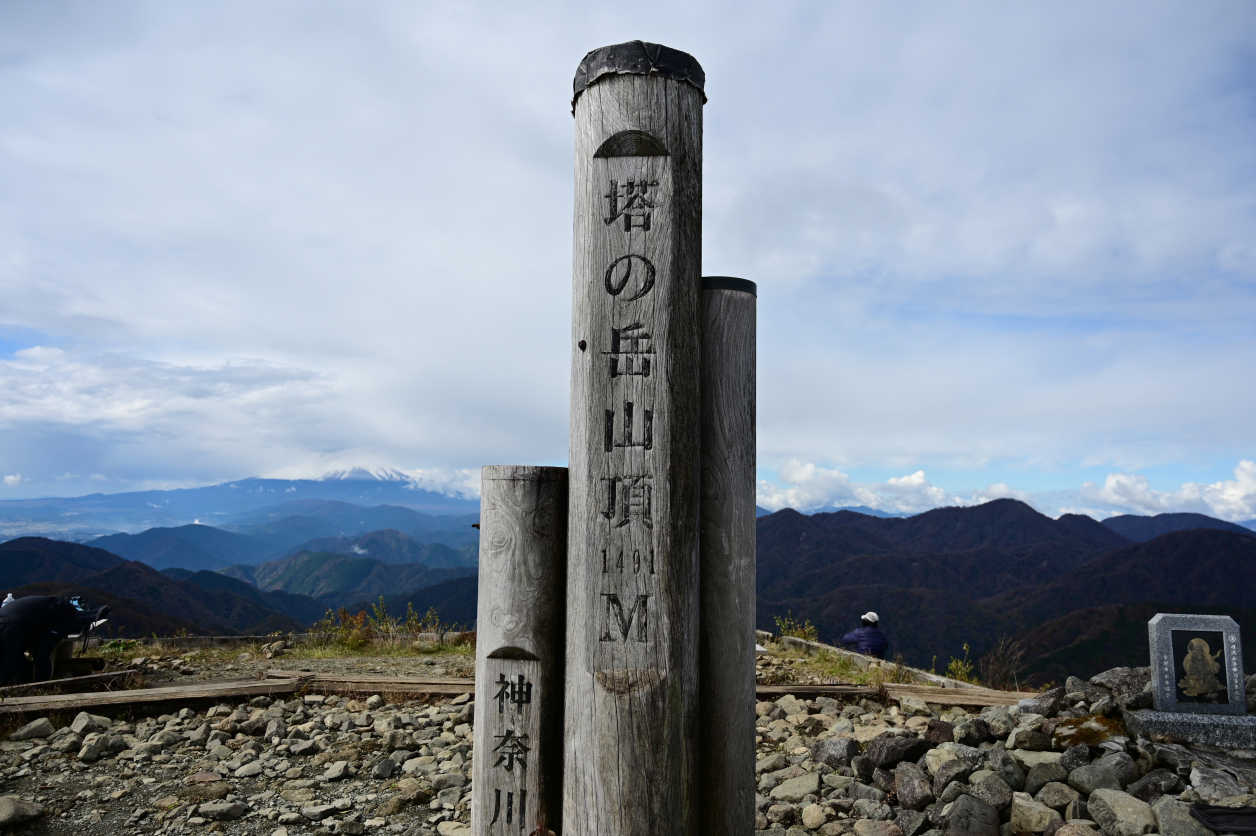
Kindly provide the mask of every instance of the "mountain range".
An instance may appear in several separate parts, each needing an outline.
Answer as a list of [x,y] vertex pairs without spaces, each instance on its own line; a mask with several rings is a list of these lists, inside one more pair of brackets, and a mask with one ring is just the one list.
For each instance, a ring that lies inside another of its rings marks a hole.
[[136,534],[119,533],[88,540],[88,544],[159,569],[217,570],[232,565],[255,565],[306,550],[370,556],[387,563],[421,563],[442,567],[475,566],[478,555],[478,531],[472,527],[479,515],[430,515],[399,506],[364,507],[337,501],[308,499],[291,501],[238,516],[234,522],[225,522],[221,528],[202,524],[152,528]]
[[[0,539],[28,536],[43,536],[69,540],[83,540],[121,531],[136,532],[156,527],[171,528],[199,522],[216,526],[289,500],[318,499],[368,506],[394,505],[429,514],[446,515],[478,514],[478,498],[425,490],[416,479],[399,471],[357,469],[326,474],[320,478],[299,480],[248,478],[200,488],[155,490],[65,498],[48,498],[0,501]],[[303,537],[338,535],[340,531]],[[383,527],[407,529],[391,524]]]
[[[974,660],[1006,635],[1033,649],[1025,674],[1041,681],[1102,657],[1104,666],[1137,664],[1145,658],[1145,619],[1141,654],[1129,643],[1128,612],[1173,611],[1174,607],[1226,607],[1243,624],[1248,609],[1256,610],[1256,535],[1245,529],[1183,527],[1139,543],[1086,516],[1066,515],[1055,521],[1014,500],[998,500],[971,508],[941,508],[907,519],[883,519],[844,511],[809,516],[786,510],[758,519],[758,626],[773,630],[775,617],[789,614],[812,621],[823,640],[837,643],[868,609],[879,613],[883,628],[891,635],[891,653],[901,652],[908,663],[942,667],[952,657],[963,658],[966,643]],[[1187,514],[1176,519],[1142,518],[1149,526],[1191,526],[1199,522]],[[1122,605],[1139,605],[1126,611],[1125,622],[1113,613]],[[1078,613],[1087,610],[1092,621],[1080,622]]]
[[[1194,514],[1115,517],[1102,522],[1076,514],[1052,520],[1019,501],[1003,499],[972,507],[940,508],[910,517],[876,515],[848,509],[806,515],[790,509],[758,516],[757,617],[760,628],[775,629],[775,617],[789,615],[814,622],[823,641],[837,642],[869,608],[880,613],[894,652],[915,665],[944,667],[951,657],[979,658],[1005,636],[1026,648],[1025,676],[1038,683],[1072,673],[1140,663],[1146,656],[1145,622],[1156,611],[1226,612],[1256,631],[1256,533],[1242,526]],[[84,544],[31,537],[0,544],[0,584],[17,594],[87,593],[89,600],[116,607],[112,626],[131,635],[153,632],[265,633],[307,627],[331,608],[368,609],[382,594],[391,613],[436,608],[444,622],[474,625],[477,591],[475,514],[430,515],[397,504],[366,506],[309,496],[226,514],[217,525],[159,526],[133,534],[111,534]],[[1249,642],[1248,655],[1256,662],[1256,642]]]

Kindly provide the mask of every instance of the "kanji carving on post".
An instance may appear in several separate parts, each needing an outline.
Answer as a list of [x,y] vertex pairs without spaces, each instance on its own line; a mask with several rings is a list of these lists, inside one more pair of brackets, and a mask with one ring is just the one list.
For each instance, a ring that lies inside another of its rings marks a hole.
[[657,205],[646,196],[649,188],[658,186],[658,181],[648,181],[644,179],[637,181],[629,180],[622,184],[614,180],[610,181],[610,191],[605,196],[609,203],[610,216],[604,218],[604,222],[608,226],[622,217],[624,231],[630,231],[634,228],[639,228],[646,232],[650,231],[652,211]]
[[529,739],[527,734],[518,735],[511,729],[507,729],[504,734],[493,736],[501,741],[492,751],[500,753],[493,766],[504,766],[506,771],[512,771],[517,762],[522,769],[526,769],[526,755],[532,750],[527,744]]
[[616,441],[614,437],[615,410],[605,410],[604,441],[605,452],[610,452],[617,448],[629,448],[638,447],[648,451],[653,447],[653,410],[643,409],[642,432],[639,438],[634,439],[634,417],[635,407],[633,402],[625,401],[624,405],[620,440]]
[[622,301],[634,301],[643,297],[653,289],[656,277],[656,268],[650,260],[641,255],[629,254],[615,259],[606,270],[604,282],[605,288],[611,296],[619,296],[632,282],[637,291]]
[[531,703],[532,691],[532,683],[526,682],[523,674],[519,674],[517,680],[508,680],[504,674],[500,674],[496,684],[500,687],[494,697],[498,704],[499,713],[504,713],[508,704],[514,705],[517,713],[521,713],[524,705]]
[[648,474],[602,477],[607,486],[607,499],[605,508],[601,513],[608,520],[618,520],[615,527],[623,527],[638,519],[648,529],[653,529],[652,502],[652,476]]
[[[639,321],[620,328],[612,328],[611,350],[603,353],[609,355],[610,378],[621,376],[633,376],[650,377],[651,361],[649,357],[640,355],[653,355],[652,336]],[[619,365],[623,358],[623,367]]]

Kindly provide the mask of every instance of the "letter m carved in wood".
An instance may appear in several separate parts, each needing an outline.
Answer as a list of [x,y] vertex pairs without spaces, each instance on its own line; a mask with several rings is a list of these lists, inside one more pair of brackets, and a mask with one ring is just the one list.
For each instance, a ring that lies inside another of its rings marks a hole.
[[648,599],[651,594],[639,594],[626,616],[618,594],[600,593],[606,600],[604,627],[600,640],[604,642],[616,640],[612,627],[617,625],[622,641],[628,641],[635,619],[637,627],[635,641],[645,642],[648,622]]

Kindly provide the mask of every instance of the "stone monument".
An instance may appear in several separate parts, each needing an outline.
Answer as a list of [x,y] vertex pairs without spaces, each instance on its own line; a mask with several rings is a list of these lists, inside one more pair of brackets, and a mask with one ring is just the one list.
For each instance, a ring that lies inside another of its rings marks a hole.
[[1256,717],[1247,716],[1241,636],[1238,624],[1228,616],[1159,613],[1148,624],[1152,675],[1151,684],[1154,709],[1127,713],[1126,721],[1130,731],[1148,739],[1167,739],[1214,745],[1229,748],[1256,748]]

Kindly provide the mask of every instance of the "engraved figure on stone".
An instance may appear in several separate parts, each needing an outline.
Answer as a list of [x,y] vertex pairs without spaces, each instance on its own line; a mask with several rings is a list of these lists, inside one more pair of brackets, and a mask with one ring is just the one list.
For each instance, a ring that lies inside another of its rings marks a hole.
[[1187,654],[1182,661],[1185,676],[1177,683],[1187,697],[1204,696],[1209,699],[1214,699],[1223,688],[1216,675],[1220,668],[1217,660],[1224,651],[1224,647],[1215,653],[1211,653],[1209,645],[1204,639],[1194,638],[1188,643]]

